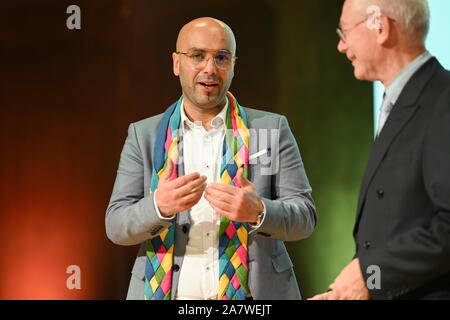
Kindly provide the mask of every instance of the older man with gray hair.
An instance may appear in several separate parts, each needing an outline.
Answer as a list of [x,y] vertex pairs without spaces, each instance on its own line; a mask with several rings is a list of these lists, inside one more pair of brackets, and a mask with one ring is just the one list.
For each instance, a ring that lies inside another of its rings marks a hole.
[[318,295],[312,299],[450,299],[450,74],[426,49],[424,44],[429,28],[430,15],[427,0],[346,0],[343,7],[338,34],[340,38],[338,49],[352,62],[355,77],[360,80],[381,81],[386,89],[380,112],[377,135],[373,145],[360,190],[354,234],[357,249],[354,258],[342,271],[326,293]]

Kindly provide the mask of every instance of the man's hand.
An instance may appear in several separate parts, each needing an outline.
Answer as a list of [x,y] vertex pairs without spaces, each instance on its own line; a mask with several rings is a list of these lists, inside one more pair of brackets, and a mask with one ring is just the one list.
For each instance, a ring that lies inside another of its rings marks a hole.
[[185,210],[189,209],[198,203],[206,187],[206,176],[201,176],[197,172],[170,180],[173,173],[174,167],[173,162],[168,158],[168,163],[166,168],[159,180],[157,191],[155,197],[156,203],[160,212],[163,217],[168,217]]
[[236,172],[237,180],[241,187],[239,188],[234,186],[216,183],[210,183],[205,193],[205,198],[210,204],[213,209],[219,214],[224,216],[233,221],[256,223],[258,219],[258,215],[262,212],[264,208],[261,199],[256,194],[255,189],[253,184],[243,176],[243,168],[241,168]]
[[332,291],[327,291],[327,292],[320,294],[318,294],[314,296],[312,298],[306,299],[309,300],[330,300],[330,297],[329,299],[331,292]]
[[359,260],[360,259],[356,258],[351,261],[341,272],[334,282],[330,287],[331,291],[321,294],[315,296],[310,300],[366,300],[370,299],[370,295],[365,283],[361,270]]
[[334,300],[368,300],[370,296],[363,277],[360,266],[359,259],[355,258],[343,269],[332,285],[330,285],[331,292],[330,293],[329,299]]

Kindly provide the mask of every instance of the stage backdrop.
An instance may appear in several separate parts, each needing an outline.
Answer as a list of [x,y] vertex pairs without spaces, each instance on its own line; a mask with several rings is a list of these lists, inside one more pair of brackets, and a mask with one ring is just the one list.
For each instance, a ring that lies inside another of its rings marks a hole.
[[[324,291],[354,255],[352,231],[360,182],[373,139],[373,91],[371,83],[354,80],[352,65],[336,49],[338,39],[335,32],[343,1],[253,0],[219,0],[196,4],[186,1],[128,0],[0,0],[0,7],[0,252],[0,299],[125,299],[131,269],[137,250],[136,246],[126,247],[114,245],[106,238],[104,216],[113,186],[120,155],[129,124],[161,112],[180,97],[179,81],[172,73],[171,54],[174,50],[178,30],[191,19],[202,16],[213,16],[230,24],[236,36],[238,61],[231,90],[242,105],[285,114],[301,150],[319,216],[318,225],[312,236],[305,240],[287,243],[302,294],[306,298]],[[81,29],[67,29],[67,7],[74,4],[81,8]],[[439,30],[444,42],[449,30]],[[78,284],[73,277],[78,269],[81,273]]]

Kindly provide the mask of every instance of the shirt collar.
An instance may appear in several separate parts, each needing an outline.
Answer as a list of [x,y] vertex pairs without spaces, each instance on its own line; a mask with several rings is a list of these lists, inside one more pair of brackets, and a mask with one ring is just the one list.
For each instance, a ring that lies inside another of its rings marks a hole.
[[391,83],[386,90],[386,102],[395,105],[400,95],[407,83],[414,74],[423,65],[433,56],[427,51],[426,51],[419,56],[400,72]]
[[[184,108],[184,98],[182,101],[180,113],[181,115],[181,121],[183,133],[186,130],[192,129],[197,126],[202,126],[202,122],[193,122],[189,119],[185,113]],[[226,101],[225,105],[222,109],[211,121],[211,126],[216,129],[219,128],[226,123],[226,116],[228,105],[228,99],[226,99]]]

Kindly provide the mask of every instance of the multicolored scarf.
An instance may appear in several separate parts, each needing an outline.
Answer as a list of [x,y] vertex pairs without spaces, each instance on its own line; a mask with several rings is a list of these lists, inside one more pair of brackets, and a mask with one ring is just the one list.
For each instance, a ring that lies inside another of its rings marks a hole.
[[[232,221],[221,215],[219,234],[219,286],[218,299],[225,300],[232,299],[242,300],[246,299],[248,292],[247,282],[248,274],[247,251],[248,228],[246,223]],[[247,127],[247,120],[244,112],[232,94],[227,92],[228,105],[226,123],[227,131],[234,134],[225,134],[223,145],[221,172],[221,183],[240,187],[236,175],[239,168],[243,167],[244,177],[248,178],[249,140],[249,131]],[[145,300],[170,300],[171,295],[173,255],[175,241],[174,236],[175,222],[172,226],[163,231],[160,235],[147,241],[147,258],[145,274]],[[178,146],[179,139],[178,132],[180,126],[182,97],[178,102],[166,110],[158,130],[154,148],[154,162],[150,190],[151,194],[157,189],[159,178],[163,173],[167,165],[167,159],[172,159],[174,166],[174,171],[171,179],[177,178]]]

